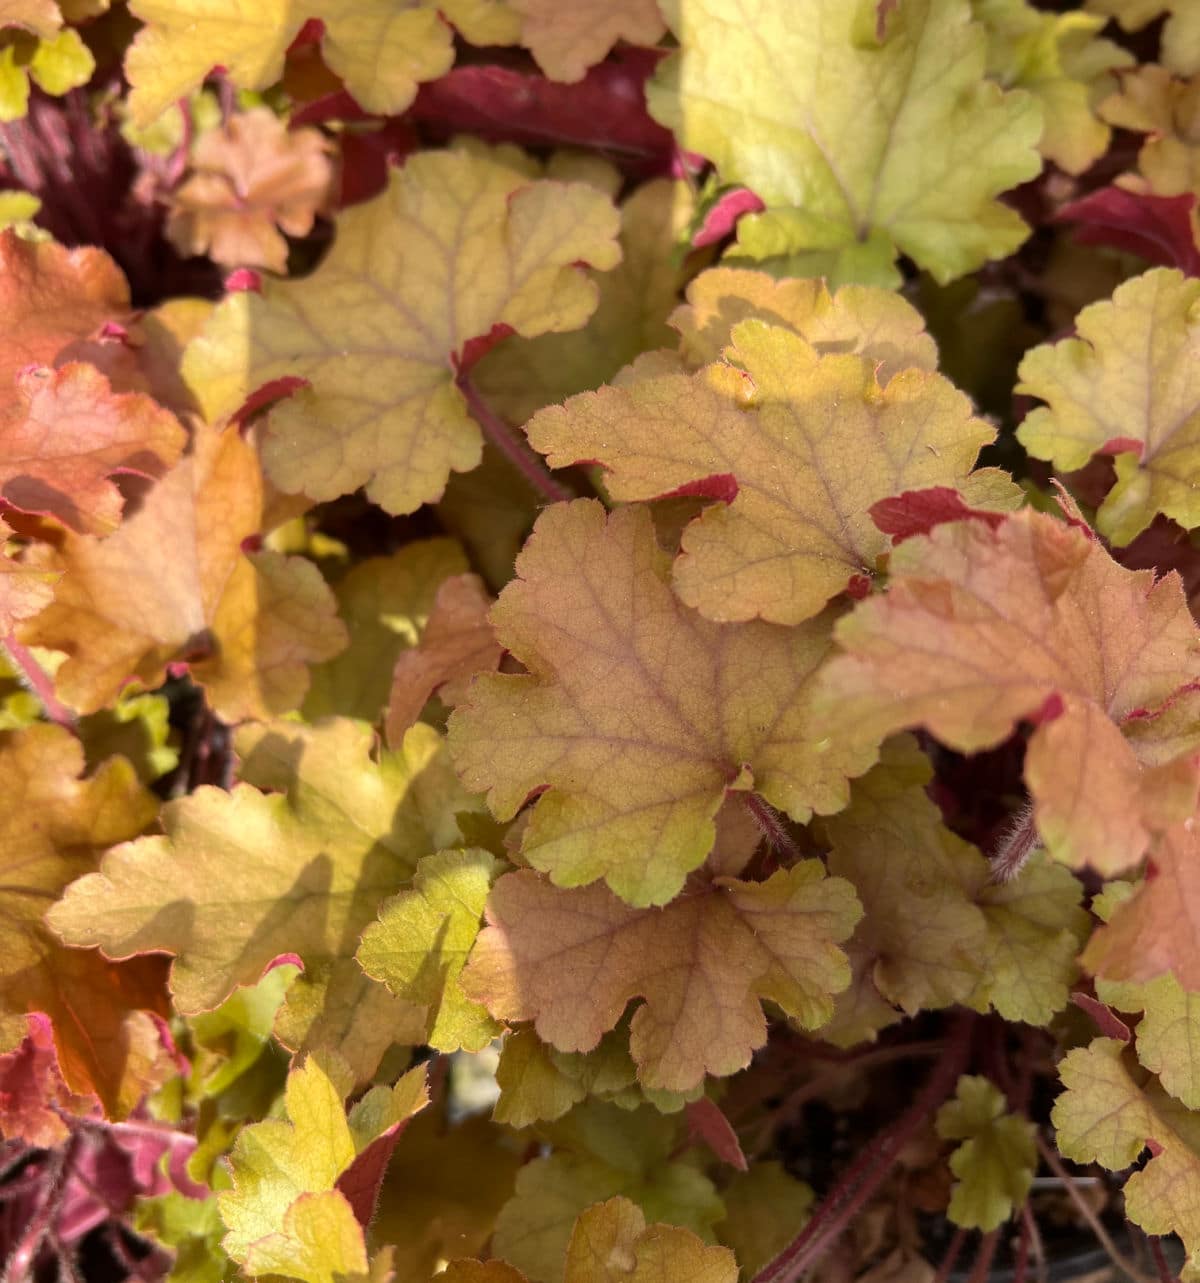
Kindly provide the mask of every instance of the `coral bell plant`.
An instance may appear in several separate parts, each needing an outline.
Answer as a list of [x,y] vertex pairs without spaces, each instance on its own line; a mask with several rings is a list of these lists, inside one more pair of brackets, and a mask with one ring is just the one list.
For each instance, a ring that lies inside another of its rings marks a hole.
[[4,1283],[798,1283],[1021,1283],[1073,1277],[1200,1280],[1200,0],[0,0],[0,1280]]

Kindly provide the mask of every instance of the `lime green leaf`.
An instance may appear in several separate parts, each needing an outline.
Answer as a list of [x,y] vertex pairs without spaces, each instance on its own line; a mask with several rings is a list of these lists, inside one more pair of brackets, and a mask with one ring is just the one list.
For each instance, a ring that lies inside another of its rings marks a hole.
[[738,252],[785,262],[788,273],[892,285],[900,281],[893,262],[903,252],[943,282],[1012,252],[1029,234],[1023,221],[994,197],[1038,174],[1041,109],[1031,94],[1004,91],[985,79],[987,32],[972,20],[969,0],[908,0],[896,7],[881,43],[858,28],[861,5],[839,0],[815,0],[800,23],[787,0],[757,0],[751,8],[730,9],[719,0],[670,0],[661,7],[682,48],[662,65],[647,90],[652,113],[675,132],[682,146],[712,159],[723,182],[748,186],[764,201],[768,212],[741,220]]
[[364,930],[357,957],[367,975],[384,983],[398,998],[427,1007],[430,1025],[423,1040],[440,1051],[467,1050],[476,1051],[487,1045],[500,1029],[481,1006],[467,998],[457,981],[478,933],[490,885],[498,870],[498,861],[485,850],[469,849],[443,852],[425,857],[417,867],[412,888],[384,904],[377,921]]
[[1033,1124],[1021,1117],[1006,1114],[1003,1094],[983,1076],[962,1075],[957,1084],[956,1099],[943,1105],[936,1116],[936,1128],[942,1138],[962,1141],[951,1156],[949,1166],[959,1181],[953,1189],[948,1214],[951,1221],[963,1228],[990,1231],[998,1227],[1027,1196],[1038,1163]]
[[1124,1206],[1129,1219],[1151,1235],[1179,1234],[1188,1252],[1187,1277],[1193,1277],[1200,1268],[1200,1117],[1167,1094],[1155,1080],[1134,1064],[1125,1042],[1104,1038],[1069,1053],[1058,1067],[1065,1089],[1051,1112],[1061,1154],[1079,1163],[1098,1162],[1112,1171],[1123,1171],[1137,1160],[1151,1140],[1156,1152],[1124,1184]]
[[[295,954],[304,964],[304,974],[291,988],[276,1031],[287,1045],[338,1048],[351,1061],[359,1079],[368,1077],[391,1042],[420,1039],[426,1023],[425,1007],[395,998],[363,974],[354,957],[360,931],[374,919],[381,903],[411,878],[421,857],[460,840],[454,814],[473,805],[454,780],[438,734],[427,726],[413,727],[400,750],[372,756],[371,730],[360,722],[330,721],[313,730],[296,723],[247,725],[237,737],[243,783],[229,793],[207,787],[164,808],[165,835],[127,844],[111,853],[100,872],[75,882],[53,912],[54,929],[78,944],[99,945],[112,957],[163,949],[175,955],[171,985],[177,1010],[188,1015],[213,1008],[240,984],[252,984],[275,959]],[[236,916],[228,911],[231,895],[240,905]]]
[[1077,471],[1099,452],[1116,456],[1117,482],[1102,502],[1096,517],[1098,529],[1118,545],[1127,544],[1161,512],[1188,529],[1200,524],[1200,283],[1172,269],[1155,269],[1121,285],[1109,301],[1091,304],[1076,319],[1077,336],[1033,349],[1022,362],[1018,390],[1048,403],[1030,412],[1018,430],[1018,438],[1034,457],[1050,460],[1061,471]]

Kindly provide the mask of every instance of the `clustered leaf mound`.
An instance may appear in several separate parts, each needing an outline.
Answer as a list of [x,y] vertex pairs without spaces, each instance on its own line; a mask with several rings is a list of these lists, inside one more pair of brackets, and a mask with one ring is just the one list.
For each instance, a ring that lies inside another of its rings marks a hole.
[[0,1275],[85,1280],[101,1255],[118,1275],[179,1283],[770,1283],[1031,1277],[1100,1224],[1140,1277],[1200,1279],[1200,4],[1176,0],[167,0],[0,0],[0,1133]]

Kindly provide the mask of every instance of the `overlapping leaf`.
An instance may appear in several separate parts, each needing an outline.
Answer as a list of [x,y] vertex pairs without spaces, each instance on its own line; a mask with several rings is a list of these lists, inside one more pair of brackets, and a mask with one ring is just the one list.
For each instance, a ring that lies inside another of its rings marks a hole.
[[1110,300],[1088,306],[1076,319],[1076,336],[1031,350],[1021,363],[1018,390],[1048,403],[1030,413],[1017,431],[1021,443],[1036,457],[1050,460],[1061,471],[1077,471],[1096,453],[1114,454],[1117,480],[1097,512],[1097,528],[1118,545],[1129,544],[1160,512],[1187,528],[1200,526],[1200,375],[1196,374],[1200,340],[1200,283],[1170,269],[1155,269],[1120,286]]
[[[277,958],[292,955],[303,961],[304,975],[292,986],[276,1027],[285,1043],[340,1049],[361,1079],[368,1077],[391,1042],[423,1038],[427,1020],[424,1005],[394,998],[364,976],[354,957],[360,935],[383,901],[409,882],[421,857],[460,840],[453,814],[472,805],[456,785],[436,731],[415,726],[400,751],[372,760],[369,727],[336,719],[313,729],[290,723],[247,727],[238,735],[242,783],[229,793],[207,787],[164,808],[165,834],[121,847],[108,857],[100,872],[75,883],[51,913],[51,924],[65,939],[99,946],[111,957],[160,950],[175,954],[171,984],[177,1010],[187,1015],[212,1008],[240,984],[252,983]],[[237,916],[229,913],[231,897],[239,904]]]
[[316,215],[328,197],[333,175],[328,142],[319,131],[309,128],[290,130],[271,110],[260,108],[231,116],[225,125],[202,134],[193,151],[191,176],[174,191],[165,234],[183,255],[207,255],[222,266],[264,268],[281,273],[286,270],[288,246],[282,233],[299,238],[310,233]]
[[368,1267],[363,1222],[369,1218],[386,1162],[407,1120],[428,1103],[424,1066],[410,1071],[391,1088],[376,1085],[347,1112],[342,1102],[354,1079],[343,1064],[322,1064],[312,1055],[289,1075],[285,1098],[288,1121],[272,1119],[244,1128],[230,1158],[234,1186],[217,1199],[227,1232],[222,1247],[251,1274],[280,1274],[314,1283],[330,1283],[346,1274],[365,1273]]
[[819,0],[799,24],[788,6],[762,0],[732,10],[718,0],[670,0],[662,10],[682,49],[660,68],[647,90],[652,113],[675,132],[680,144],[713,160],[724,183],[747,185],[765,202],[767,213],[747,217],[739,226],[739,252],[753,257],[781,260],[790,274],[897,284],[896,255],[903,252],[944,282],[1013,251],[1028,234],[1022,220],[994,197],[1037,174],[1041,111],[1035,99],[1022,91],[1006,92],[985,79],[987,33],[971,19],[970,0],[907,0],[890,14],[882,40],[876,38],[874,6]]
[[141,393],[113,394],[104,375],[87,363],[70,363],[56,370],[43,366],[29,367],[16,376],[14,396],[0,417],[0,502],[23,511],[53,516],[78,533],[107,534],[119,524],[124,499],[111,478],[119,473],[158,478],[176,462],[186,442],[186,433],[172,414]]
[[521,41],[529,48],[542,70],[554,80],[573,82],[581,80],[589,67],[602,60],[619,40],[641,45],[656,45],[666,30],[656,0],[576,0],[568,6],[553,0],[510,0],[512,7],[521,17]]
[[726,360],[693,375],[673,373],[629,380],[542,411],[528,426],[530,440],[556,466],[592,459],[606,467],[610,492],[618,499],[638,500],[676,492],[718,495],[729,502],[710,507],[685,530],[673,580],[682,599],[712,620],[755,619],[791,624],[813,617],[851,582],[868,585],[891,542],[874,523],[869,510],[875,502],[911,490],[941,487],[972,491],[971,469],[980,448],[994,438],[992,426],[973,416],[970,402],[939,374],[913,368],[897,373],[881,387],[868,335],[862,336],[869,355],[824,355],[791,330],[748,319],[734,326]]
[[10,544],[11,528],[0,517],[0,634],[9,635],[18,621],[33,617],[53,599],[54,585],[59,577],[57,573],[25,565],[20,557],[19,551]]
[[1200,633],[1188,612],[1177,577],[1121,569],[1088,533],[1028,510],[1001,522],[967,521],[940,526],[929,535],[906,540],[892,555],[887,595],[860,604],[836,629],[847,654],[832,661],[825,671],[821,708],[853,737],[864,735],[877,741],[899,728],[923,725],[948,746],[970,753],[1005,740],[1022,718],[1036,721],[1024,766],[1039,832],[1053,855],[1071,865],[1089,864],[1110,873],[1135,865],[1147,849],[1153,832],[1187,816],[1194,809],[1198,775],[1195,753],[1200,741],[1200,693],[1195,689]]
[[1200,992],[1200,830],[1194,817],[1166,831],[1151,849],[1151,874],[1128,901],[1117,908],[1110,922],[1095,932],[1082,956],[1084,964],[1097,975],[1113,981],[1146,981],[1170,971],[1185,989]]
[[1137,31],[1165,13],[1168,17],[1162,31],[1162,61],[1172,71],[1184,75],[1200,72],[1200,14],[1188,0],[1087,0],[1087,8],[1099,14],[1116,18],[1125,31]]
[[724,1210],[711,1182],[692,1165],[672,1156],[678,1140],[679,1124],[647,1107],[628,1113],[613,1105],[587,1102],[547,1131],[555,1151],[526,1164],[518,1175],[515,1195],[500,1214],[493,1240],[493,1250],[537,1283],[559,1283],[563,1278],[575,1219],[591,1205],[620,1195],[640,1207],[647,1220],[681,1227],[711,1242],[713,1225],[721,1219]]
[[374,723],[388,705],[393,671],[400,656],[419,644],[443,583],[466,572],[469,565],[461,547],[451,539],[433,539],[411,542],[389,556],[362,559],[333,585],[340,613],[349,634],[349,645],[342,653],[312,669],[312,682],[302,708],[308,721],[334,715],[353,717]]
[[[1196,124],[1200,110],[1200,80],[1195,76],[1186,80],[1175,79],[1166,68],[1153,63],[1138,67],[1121,78],[1120,91],[1105,100],[1099,108],[1104,119],[1115,126],[1148,135],[1138,154],[1138,173],[1121,175],[1120,186],[1140,194],[1149,193],[1159,197],[1171,197],[1200,190],[1200,153],[1195,140]],[[1190,223],[1195,229],[1194,213]]]
[[64,948],[42,924],[45,911],[72,880],[91,873],[106,847],[136,835],[154,821],[157,801],[141,787],[127,761],[114,757],[90,778],[79,779],[84,767],[82,747],[65,729],[44,724],[0,736],[0,773],[5,781],[6,803],[0,823],[0,951],[4,975],[0,1005],[0,1050],[11,1051],[26,1035],[26,1013],[44,1013],[52,1023],[59,1064],[72,1091],[99,1095],[110,1113],[128,1113],[154,1079],[154,1049],[159,1037],[145,1013],[166,1014],[163,967],[160,959],[140,958],[123,965],[110,964],[94,953]]
[[443,74],[453,63],[452,34],[433,7],[422,0],[260,0],[250,7],[235,0],[133,0],[131,10],[145,24],[126,55],[125,72],[130,84],[129,106],[134,122],[143,128],[192,90],[216,67],[221,65],[234,83],[245,89],[264,89],[280,79],[286,52],[307,21],[320,20],[324,25],[321,53],[363,108],[382,114],[400,113],[410,104],[420,82]]
[[633,909],[602,886],[561,890],[528,869],[509,874],[498,881],[488,902],[487,921],[463,977],[463,986],[501,1020],[533,1020],[539,1036],[563,1051],[592,1051],[634,998],[645,999],[632,1018],[629,1044],[642,1081],[649,1087],[688,1092],[707,1074],[725,1076],[745,1066],[767,1034],[759,999],[771,1000],[805,1028],[816,1028],[832,1015],[833,996],[848,983],[849,971],[839,945],[852,931],[860,911],[851,885],[840,878],[827,879],[819,862],[805,861],[756,884],[723,877],[695,886],[665,908]]
[[307,664],[335,656],[346,644],[346,632],[336,617],[334,599],[312,563],[270,552],[244,552],[243,542],[261,530],[264,496],[257,453],[234,429],[221,433],[200,425],[191,452],[149,492],[138,511],[107,539],[68,534],[58,550],[44,549],[29,564],[61,574],[53,604],[21,628],[27,643],[63,650],[69,656],[56,675],[57,692],[68,705],[88,714],[107,705],[132,676],[152,689],[162,681],[169,665],[187,663],[194,678],[206,686],[212,707],[229,722],[290,711],[300,703],[308,684]]
[[368,496],[392,512],[408,512],[441,495],[450,472],[470,470],[480,461],[481,436],[455,383],[455,367],[472,359],[467,346],[496,332],[527,336],[579,328],[595,308],[597,292],[578,264],[608,269],[619,261],[616,212],[608,198],[587,185],[537,181],[533,165],[514,149],[462,149],[416,156],[393,178],[386,194],[342,214],[335,246],[314,274],[299,282],[266,282],[263,294],[237,293],[218,309],[202,340],[190,350],[185,368],[211,416],[233,413],[265,385],[307,383],[272,411],[263,448],[265,468],[281,489],[327,500],[365,484]]
[[1126,1043],[1105,1037],[1069,1053],[1058,1069],[1065,1089],[1053,1108],[1052,1121],[1057,1131],[1057,1145],[1065,1157],[1077,1162],[1098,1162],[1113,1171],[1123,1171],[1136,1161],[1150,1142],[1154,1151],[1148,1161],[1123,1183],[1124,1206],[1129,1219],[1151,1235],[1179,1234],[1189,1255],[1184,1278],[1193,1278],[1200,1269],[1200,1119],[1177,1101],[1132,1061]]
[[998,886],[990,881],[990,866],[977,850],[948,830],[925,790],[932,774],[929,762],[910,740],[895,740],[885,747],[882,763],[853,785],[850,808],[823,823],[832,846],[828,861],[831,872],[850,881],[864,904],[865,913],[847,947],[854,973],[853,985],[839,998],[831,1038],[852,1044],[895,1021],[894,1006],[908,1013],[964,1002],[982,1011],[992,1006],[1008,1019],[1044,1023],[1066,1005],[1080,937],[1088,928],[1078,881],[1065,869],[1035,859],[1015,880]]
[[565,888],[603,879],[633,905],[661,904],[671,899],[713,846],[713,818],[728,788],[752,787],[799,820],[840,809],[846,799],[846,779],[865,768],[871,752],[835,746],[809,714],[813,676],[828,652],[828,621],[819,618],[792,630],[763,623],[723,626],[702,619],[678,602],[668,583],[669,559],[656,544],[649,512],[624,508],[609,516],[592,500],[547,509],[517,563],[518,579],[505,589],[491,615],[499,642],[530,669],[529,675],[480,675],[450,720],[450,742],[467,787],[489,791],[489,804],[498,819],[512,818],[531,792],[549,786],[534,807],[521,847],[526,859]]
[[972,11],[988,30],[987,71],[1004,86],[1027,89],[1042,103],[1044,126],[1040,147],[1043,155],[1071,174],[1082,173],[1106,151],[1111,133],[1094,109],[1115,87],[1114,69],[1132,66],[1136,59],[1126,49],[1096,35],[1106,25],[1104,17],[1080,12],[1053,14],[1039,10],[1025,0],[972,0]]
[[[620,207],[622,260],[613,270],[593,273],[600,299],[585,327],[565,333],[544,334],[521,344],[503,343],[485,355],[475,368],[473,378],[489,405],[516,423],[523,423],[538,409],[604,383],[644,351],[669,345],[675,337],[665,323],[675,307],[686,270],[675,265],[671,257],[688,219],[692,203],[689,190],[683,182],[653,180],[636,188]],[[605,170],[604,177],[616,180],[610,190],[619,187],[619,174]]]

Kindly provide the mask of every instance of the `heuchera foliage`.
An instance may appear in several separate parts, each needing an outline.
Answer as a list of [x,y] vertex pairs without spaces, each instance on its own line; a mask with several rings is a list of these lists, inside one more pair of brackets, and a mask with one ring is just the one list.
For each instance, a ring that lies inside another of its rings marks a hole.
[[1134,1280],[1200,1279],[1200,2],[1155,0],[0,0],[0,1275],[4,1280],[326,1283],[921,1283],[1084,1274],[1102,1250]]

